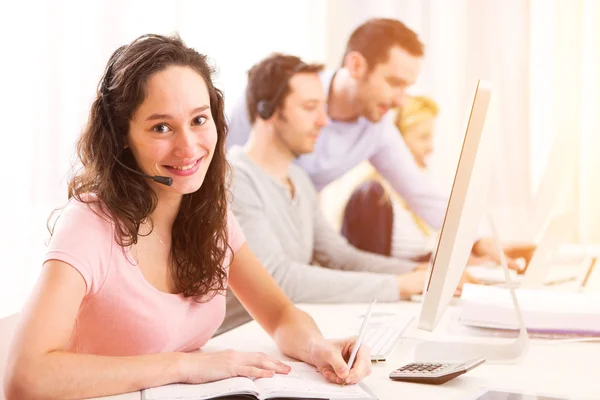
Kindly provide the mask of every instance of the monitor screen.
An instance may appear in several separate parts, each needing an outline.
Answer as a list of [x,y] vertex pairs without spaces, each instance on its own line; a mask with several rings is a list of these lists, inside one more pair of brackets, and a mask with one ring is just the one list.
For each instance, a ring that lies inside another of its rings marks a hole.
[[486,82],[478,81],[465,134],[462,148],[448,204],[437,247],[431,259],[429,270],[429,278],[424,288],[423,301],[418,328],[430,331],[434,329],[448,304],[451,300],[462,276],[476,237],[477,229],[481,223],[487,201],[488,187],[491,175],[493,148],[489,139],[484,140],[484,126],[492,91]]

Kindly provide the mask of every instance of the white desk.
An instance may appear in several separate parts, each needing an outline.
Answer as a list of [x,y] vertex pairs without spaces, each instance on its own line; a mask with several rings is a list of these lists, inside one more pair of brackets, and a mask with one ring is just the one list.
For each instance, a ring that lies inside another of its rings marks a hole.
[[[373,365],[373,373],[365,381],[382,400],[403,398],[410,399],[466,399],[469,395],[481,388],[490,387],[514,390],[538,392],[590,399],[598,399],[600,394],[600,382],[595,361],[600,359],[600,343],[585,343],[551,344],[535,339],[526,357],[518,365],[497,365],[485,364],[460,377],[439,386],[416,384],[392,381],[387,377],[392,370],[414,360],[414,349],[418,339],[448,338],[448,329],[457,330],[453,318],[456,309],[451,307],[447,311],[436,332],[430,333],[417,330],[415,321],[405,334],[406,338],[386,362]],[[252,322],[214,339],[210,344],[222,346],[232,343],[236,343],[236,349],[265,351],[272,354],[279,354],[267,335],[262,332],[258,324]],[[327,337],[329,331],[334,331],[349,318],[355,318],[365,313],[366,305],[357,305],[319,306],[299,306],[313,316]],[[399,304],[378,304],[377,311],[409,310],[417,315],[421,305],[414,303],[401,303]]]
[[[417,384],[391,381],[387,376],[392,370],[413,360],[415,346],[419,339],[439,339],[464,332],[454,322],[455,307],[450,307],[434,333],[418,331],[415,321],[405,334],[406,338],[398,346],[396,350],[386,362],[373,365],[373,372],[365,381],[381,400],[400,399],[466,399],[480,388],[487,387],[568,396],[572,398],[591,399],[600,399],[600,379],[598,375],[597,363],[600,359],[600,343],[584,343],[550,344],[546,341],[532,340],[531,348],[524,359],[518,365],[499,365],[485,364],[457,378],[439,386]],[[273,342],[254,321],[211,340],[206,348],[232,348],[245,351],[263,351],[286,360],[278,351]],[[313,316],[326,336],[336,335],[349,319],[357,318],[366,311],[366,305],[302,305],[298,306]],[[404,302],[395,304],[377,304],[376,311],[392,311],[400,310],[418,315],[421,304]],[[142,397],[139,392],[102,398],[113,400],[138,400]],[[0,357],[6,348],[7,343],[0,343]],[[0,377],[3,372],[4,356],[0,361]]]
[[[468,399],[470,394],[487,387],[511,390],[568,396],[572,398],[591,399],[600,399],[600,379],[598,375],[597,363],[600,359],[600,343],[585,343],[551,344],[547,341],[533,339],[530,350],[522,361],[515,365],[499,365],[485,364],[445,384],[437,386],[392,381],[387,376],[394,369],[413,360],[415,346],[419,339],[440,339],[449,337],[449,331],[453,331],[456,338],[461,331],[453,318],[456,311],[455,307],[450,307],[434,333],[424,332],[417,329],[415,320],[405,334],[406,338],[398,346],[396,350],[386,362],[373,365],[373,372],[365,381],[381,400],[412,399],[434,399],[461,400]],[[211,340],[206,348],[232,348],[245,351],[262,351],[286,360],[268,336],[254,321]],[[357,318],[366,311],[366,305],[300,305],[299,307],[308,312],[318,323],[325,336],[338,332],[350,318]],[[378,304],[376,311],[389,311],[400,310],[411,312],[417,316],[420,310],[420,304],[403,302],[395,304]],[[140,393],[108,397],[112,400],[140,400]]]

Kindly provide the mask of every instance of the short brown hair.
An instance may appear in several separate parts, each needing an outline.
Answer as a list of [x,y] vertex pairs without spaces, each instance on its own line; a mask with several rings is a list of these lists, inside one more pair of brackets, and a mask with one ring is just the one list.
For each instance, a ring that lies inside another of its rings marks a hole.
[[361,54],[367,61],[370,71],[378,64],[388,60],[390,48],[397,46],[407,51],[410,55],[421,57],[424,53],[424,45],[419,39],[417,34],[400,21],[393,19],[378,18],[374,19],[370,19],[355,29],[349,38],[344,55],[344,59],[351,52],[355,51]]
[[324,66],[321,64],[308,64],[303,62],[299,57],[277,53],[273,53],[268,57],[253,66],[248,73],[248,82],[246,90],[246,101],[248,114],[250,122],[254,123],[256,119],[258,103],[262,100],[272,100],[284,84],[286,85],[282,92],[273,105],[274,110],[279,109],[284,102],[290,91],[289,84],[290,73],[317,73],[323,70]]

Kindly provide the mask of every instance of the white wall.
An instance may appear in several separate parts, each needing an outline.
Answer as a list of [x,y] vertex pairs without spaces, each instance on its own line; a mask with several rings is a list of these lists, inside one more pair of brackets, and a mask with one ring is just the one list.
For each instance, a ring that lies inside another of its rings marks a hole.
[[[186,42],[212,58],[219,71],[218,84],[224,90],[228,104],[242,92],[248,67],[272,51],[282,51],[337,68],[349,33],[366,18],[378,16],[398,18],[418,32],[427,47],[421,76],[410,92],[432,96],[440,106],[432,173],[443,184],[448,185],[452,179],[477,78],[489,79],[496,90],[487,125],[499,138],[490,204],[496,217],[503,222],[499,232],[507,239],[527,237],[533,194],[543,177],[551,146],[551,131],[558,121],[567,133],[570,123],[557,119],[564,108],[581,118],[577,153],[581,155],[576,199],[588,238],[600,240],[598,201],[598,137],[598,94],[598,73],[600,9],[596,0],[553,1],[550,8],[545,0],[527,2],[520,0],[314,0],[292,1],[268,0],[170,1],[166,0],[24,1],[13,0],[0,2],[0,122],[3,128],[0,143],[0,317],[19,309],[39,273],[47,235],[45,224],[50,211],[66,201],[66,178],[74,158],[73,145],[82,128],[99,79],[111,51],[144,33],[180,33]],[[562,18],[558,28],[568,32],[574,21],[582,20],[586,31],[582,49],[571,49],[552,42],[557,29],[556,18]],[[582,87],[574,88],[552,66],[582,72]],[[558,52],[586,56],[581,70],[556,56]],[[562,93],[581,100],[583,110],[579,115]],[[549,37],[530,24],[548,28]]]

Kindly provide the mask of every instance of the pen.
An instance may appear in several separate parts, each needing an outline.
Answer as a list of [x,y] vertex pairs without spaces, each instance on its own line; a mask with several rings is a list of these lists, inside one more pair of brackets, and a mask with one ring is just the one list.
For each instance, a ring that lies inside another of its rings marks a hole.
[[587,284],[590,277],[594,269],[595,265],[597,261],[597,257],[593,257],[591,261],[590,265],[582,282],[581,283],[581,287],[584,288]]
[[[373,307],[376,302],[376,299],[372,299],[364,318],[356,341],[355,341],[348,363],[348,370],[351,370],[365,333],[372,311]],[[346,383],[344,380],[342,383],[342,388]]]
[[570,282],[577,280],[577,277],[565,277],[561,279],[558,279],[554,280],[544,283],[548,286],[554,286]]

